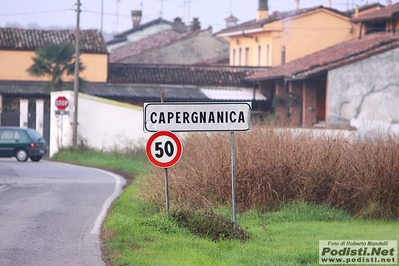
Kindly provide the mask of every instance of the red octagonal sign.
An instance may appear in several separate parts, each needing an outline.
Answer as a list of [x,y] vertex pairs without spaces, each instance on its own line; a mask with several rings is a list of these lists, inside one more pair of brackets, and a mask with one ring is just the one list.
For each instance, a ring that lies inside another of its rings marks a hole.
[[146,147],[146,152],[147,156],[151,163],[158,167],[163,168],[168,168],[176,164],[180,159],[182,155],[183,149],[181,141],[177,135],[169,131],[158,131],[151,136],[147,142]]
[[55,105],[58,109],[59,110],[64,110],[68,107],[69,103],[68,99],[67,98],[63,96],[58,96],[60,97],[57,97],[55,101]]

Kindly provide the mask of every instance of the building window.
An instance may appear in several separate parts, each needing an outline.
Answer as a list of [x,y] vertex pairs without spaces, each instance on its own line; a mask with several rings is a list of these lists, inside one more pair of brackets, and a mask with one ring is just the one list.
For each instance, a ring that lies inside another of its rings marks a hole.
[[242,48],[239,48],[238,63],[239,66],[241,66],[242,51]]
[[235,66],[236,64],[236,49],[233,49],[232,52],[232,65]]
[[386,31],[388,27],[387,28],[386,22],[377,22],[375,23],[370,23],[366,24],[366,34],[368,34],[374,32],[381,32]]
[[245,65],[245,66],[249,66],[249,47],[246,47],[245,50],[245,63],[244,61]]
[[270,66],[269,61],[269,45],[266,45],[266,67],[269,67]]
[[258,66],[261,66],[261,45],[259,45],[258,48]]

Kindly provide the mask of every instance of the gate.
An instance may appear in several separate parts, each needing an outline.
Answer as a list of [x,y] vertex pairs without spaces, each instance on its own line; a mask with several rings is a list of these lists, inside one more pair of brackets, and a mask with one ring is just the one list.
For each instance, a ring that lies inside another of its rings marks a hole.
[[29,112],[28,115],[28,128],[31,128],[36,129],[36,113]]
[[1,114],[0,112],[1,120],[1,126],[12,126],[19,127],[20,123],[20,113],[18,112],[2,112]]

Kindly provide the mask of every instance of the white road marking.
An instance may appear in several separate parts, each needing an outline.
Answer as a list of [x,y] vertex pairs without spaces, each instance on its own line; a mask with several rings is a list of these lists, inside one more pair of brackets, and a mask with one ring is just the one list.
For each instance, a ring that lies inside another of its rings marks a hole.
[[103,204],[100,212],[96,219],[94,226],[91,232],[91,234],[99,235],[100,233],[102,223],[106,217],[107,211],[109,208],[112,202],[121,194],[123,185],[125,184],[125,181],[121,176],[99,169],[92,168],[94,169],[109,175],[115,178],[116,181],[113,194],[109,197],[106,200]]

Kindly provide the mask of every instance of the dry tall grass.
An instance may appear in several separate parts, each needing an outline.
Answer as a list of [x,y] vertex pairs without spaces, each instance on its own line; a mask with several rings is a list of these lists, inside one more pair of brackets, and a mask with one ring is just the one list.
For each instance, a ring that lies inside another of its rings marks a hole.
[[[288,130],[254,127],[251,132],[235,133],[237,201],[239,211],[245,211],[249,209],[266,210],[274,209],[282,201],[290,201],[295,199],[324,204],[339,208],[361,217],[393,219],[399,218],[399,143],[393,138],[389,137],[357,142],[350,142],[343,137],[330,137],[317,135],[294,133]],[[231,203],[231,142],[230,133],[194,133],[185,138],[183,158],[177,165],[169,170],[169,187],[172,207],[194,208],[218,206]],[[161,207],[164,205],[164,170],[155,168],[152,172],[144,177],[141,189],[143,197]]]

